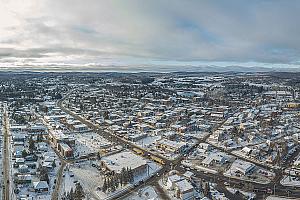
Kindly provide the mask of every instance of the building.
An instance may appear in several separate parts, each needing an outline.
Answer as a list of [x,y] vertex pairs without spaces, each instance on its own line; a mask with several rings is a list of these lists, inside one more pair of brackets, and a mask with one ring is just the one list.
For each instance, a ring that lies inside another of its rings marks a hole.
[[175,189],[177,198],[184,200],[187,200],[194,199],[194,187],[191,185],[192,184],[185,179],[175,183]]
[[170,175],[167,179],[166,186],[167,189],[171,190],[175,188],[175,183],[180,181],[184,179],[183,177],[176,174],[171,176]]
[[147,166],[147,161],[141,157],[129,151],[124,151],[119,153],[104,157],[101,160],[101,166],[106,169],[120,174],[121,173],[123,168],[128,168],[132,170],[133,170],[134,175],[138,175],[147,172],[148,164]]
[[225,153],[221,152],[216,152],[218,153],[212,153],[207,156],[201,163],[201,164],[205,166],[209,166],[213,164],[217,164],[221,165],[225,164],[228,160],[228,159]]
[[157,148],[162,149],[164,151],[168,151],[174,153],[182,153],[186,150],[187,146],[187,143],[185,142],[178,142],[165,139],[161,139],[163,140],[158,140],[156,143]]
[[73,156],[73,150],[68,144],[64,143],[59,143],[58,148],[58,149],[63,157],[68,158],[74,157]]
[[254,170],[255,166],[255,165],[249,162],[244,161],[240,160],[235,160],[231,166],[230,171],[232,173],[239,173],[245,175],[249,174]]
[[47,192],[49,190],[49,186],[47,182],[45,181],[36,181],[34,182],[33,183],[33,188],[35,192]]
[[80,124],[72,126],[74,127],[74,131],[79,132],[83,132],[88,130],[88,127],[84,124]]

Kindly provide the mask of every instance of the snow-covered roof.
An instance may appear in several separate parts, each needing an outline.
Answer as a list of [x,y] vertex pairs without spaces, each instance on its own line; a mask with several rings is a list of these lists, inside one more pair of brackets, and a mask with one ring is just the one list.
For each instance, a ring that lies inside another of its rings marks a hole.
[[102,158],[102,162],[104,162],[108,168],[112,171],[119,173],[121,172],[123,167],[127,168],[135,169],[143,165],[145,165],[148,163],[141,157],[136,155],[129,151],[125,151],[105,157]]
[[35,181],[37,182],[33,182],[33,185],[34,189],[38,189],[36,190],[41,189],[48,189],[49,187],[47,182],[45,181]]
[[186,191],[193,190],[193,185],[192,187],[191,183],[184,179],[185,180],[180,181],[176,183],[175,183],[177,187],[182,193]]

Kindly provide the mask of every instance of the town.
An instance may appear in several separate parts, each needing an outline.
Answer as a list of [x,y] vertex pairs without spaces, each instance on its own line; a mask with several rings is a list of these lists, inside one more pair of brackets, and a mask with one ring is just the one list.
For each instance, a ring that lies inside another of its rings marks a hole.
[[0,199],[33,200],[94,200],[127,199],[144,200],[151,199],[184,200],[269,199],[292,199],[300,197],[300,81],[299,73],[268,72],[254,73],[191,73],[185,72],[161,73],[61,73],[0,72],[0,111],[1,121],[0,148],[1,188]]

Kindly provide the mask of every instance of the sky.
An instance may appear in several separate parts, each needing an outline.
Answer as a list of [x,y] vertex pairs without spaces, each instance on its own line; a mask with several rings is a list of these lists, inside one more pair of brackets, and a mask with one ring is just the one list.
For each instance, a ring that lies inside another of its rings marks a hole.
[[47,69],[106,69],[110,70],[145,69],[152,69],[159,70],[171,67],[178,70],[184,66],[198,66],[202,65],[225,66],[229,65],[271,67],[300,69],[300,1],[296,0],[189,0],[151,0],[147,1],[135,0],[12,0],[0,0],[0,68],[4,69],[21,68],[28,69],[32,68]]

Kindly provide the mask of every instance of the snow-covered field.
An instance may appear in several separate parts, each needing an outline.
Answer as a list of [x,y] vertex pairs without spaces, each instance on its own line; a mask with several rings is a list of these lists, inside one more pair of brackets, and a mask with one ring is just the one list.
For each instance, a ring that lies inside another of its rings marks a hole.
[[141,189],[137,192],[133,193],[133,194],[126,198],[123,199],[126,200],[151,200],[149,199],[154,200],[158,200],[160,199],[157,192],[156,192],[155,188],[154,188],[150,186],[147,186]]
[[87,132],[89,133],[77,133],[72,135],[76,138],[76,145],[74,153],[75,156],[78,157],[84,156],[92,153],[96,153],[98,152],[103,148],[111,145],[111,143],[96,133],[92,132]]

